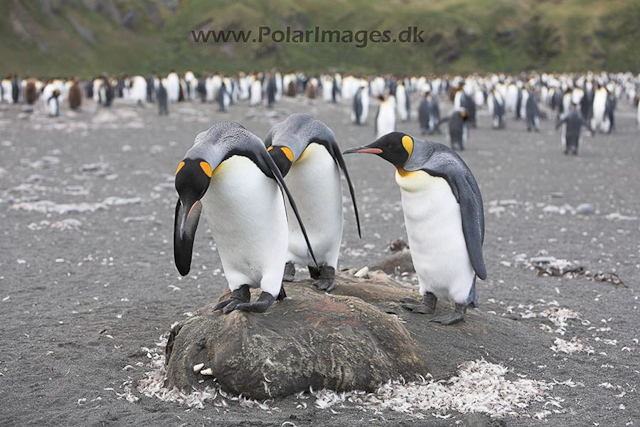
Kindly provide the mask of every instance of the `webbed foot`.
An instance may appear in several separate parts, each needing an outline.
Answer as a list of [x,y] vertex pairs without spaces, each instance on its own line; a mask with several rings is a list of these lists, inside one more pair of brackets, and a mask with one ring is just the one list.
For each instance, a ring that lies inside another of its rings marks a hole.
[[466,305],[459,304],[455,303],[455,311],[439,316],[430,319],[431,322],[439,323],[443,325],[452,325],[460,322],[464,320],[466,311]]
[[402,307],[415,313],[424,314],[434,314],[437,302],[437,297],[432,292],[427,292],[424,296],[423,300],[424,301],[420,302],[412,298],[405,298],[401,299]]
[[214,307],[214,311],[218,310],[222,310],[223,314],[228,314],[237,308],[240,304],[244,303],[248,303],[250,300],[250,291],[248,285],[242,285],[231,293],[231,297],[228,299],[220,302]]
[[243,303],[237,305],[236,309],[243,311],[259,313],[264,313],[273,303],[276,299],[270,293],[266,292],[262,292],[258,300],[254,302],[250,303]]

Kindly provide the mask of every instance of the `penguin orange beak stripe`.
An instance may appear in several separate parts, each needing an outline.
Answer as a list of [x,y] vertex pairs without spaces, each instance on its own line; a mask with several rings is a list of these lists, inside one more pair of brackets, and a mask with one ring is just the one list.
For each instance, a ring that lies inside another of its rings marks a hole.
[[344,151],[344,154],[360,153],[364,153],[381,154],[382,150],[378,148],[377,148],[356,147],[358,148],[355,148]]

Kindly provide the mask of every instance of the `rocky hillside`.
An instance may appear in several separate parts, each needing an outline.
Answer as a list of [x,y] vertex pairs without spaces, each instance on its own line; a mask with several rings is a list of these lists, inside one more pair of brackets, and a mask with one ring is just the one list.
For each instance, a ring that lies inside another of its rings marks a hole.
[[[71,75],[89,76],[102,71],[140,73],[172,69],[219,70],[231,71],[276,66],[280,68],[300,68],[312,72],[331,70],[354,70],[363,72],[426,73],[501,71],[513,72],[534,69],[566,71],[592,69],[640,71],[640,0],[455,0],[446,2],[431,0],[327,0],[272,0],[260,3],[249,0],[4,0],[0,4],[0,73],[36,74],[40,76]],[[262,43],[193,43],[191,30],[257,30],[261,26],[269,26],[274,30],[285,28],[304,30],[319,27],[326,30],[390,30],[394,35],[411,25],[424,31],[424,43],[376,43],[363,48],[343,43],[275,43],[269,40]]]

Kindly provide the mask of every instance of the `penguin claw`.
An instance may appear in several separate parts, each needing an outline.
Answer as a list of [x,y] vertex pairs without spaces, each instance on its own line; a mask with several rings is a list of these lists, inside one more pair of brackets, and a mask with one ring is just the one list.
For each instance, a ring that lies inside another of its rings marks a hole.
[[225,315],[236,309],[239,304],[244,303],[248,303],[250,300],[250,293],[248,285],[243,285],[231,293],[231,297],[228,299],[220,302],[214,307],[213,311],[221,310]]
[[275,299],[272,295],[266,292],[262,292],[258,300],[252,303],[243,303],[236,305],[235,309],[248,312],[264,313],[273,303]]

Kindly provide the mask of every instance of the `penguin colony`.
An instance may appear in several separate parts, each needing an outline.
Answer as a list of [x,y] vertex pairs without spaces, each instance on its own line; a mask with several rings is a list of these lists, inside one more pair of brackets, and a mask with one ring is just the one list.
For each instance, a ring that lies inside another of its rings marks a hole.
[[[487,108],[491,127],[499,132],[513,121],[522,121],[527,132],[538,131],[540,119],[554,117],[565,154],[577,154],[583,126],[591,132],[614,133],[616,104],[625,101],[636,108],[640,130],[640,77],[629,74],[555,74],[419,77],[370,76],[331,74],[308,76],[301,72],[283,73],[273,70],[230,76],[215,72],[158,75],[113,77],[103,74],[91,80],[69,79],[42,80],[11,75],[0,82],[0,102],[36,105],[39,99],[45,112],[52,117],[60,115],[64,105],[79,111],[87,98],[108,109],[116,101],[142,105],[155,102],[161,115],[169,114],[171,104],[186,101],[217,103],[222,114],[241,100],[253,107],[272,107],[284,97],[303,97],[320,102],[351,105],[350,120],[357,127],[369,123],[369,109],[374,108],[372,143],[343,152],[374,154],[392,165],[400,193],[411,255],[418,277],[422,301],[406,300],[402,306],[416,313],[434,314],[438,299],[453,301],[454,310],[430,320],[448,325],[463,321],[466,310],[479,304],[475,280],[488,277],[482,251],[484,236],[483,198],[473,174],[456,151],[465,150],[472,129],[478,126],[478,111]],[[295,280],[296,265],[307,268],[319,291],[330,292],[334,287],[343,230],[343,177],[354,209],[354,226],[361,232],[355,191],[336,135],[326,124],[307,114],[294,114],[273,126],[263,140],[235,122],[220,122],[196,136],[193,146],[178,164],[174,183],[178,194],[174,225],[174,256],[177,269],[185,276],[190,270],[193,245],[202,211],[209,219],[231,294],[214,308],[228,314],[234,310],[264,312],[275,302],[287,297],[283,284]],[[396,131],[396,126],[410,120],[418,120],[421,134],[448,140],[448,146]],[[439,104],[447,96],[454,106],[447,114],[441,115]],[[251,301],[250,287],[262,289],[259,299]],[[419,99],[413,110],[409,99]]]

